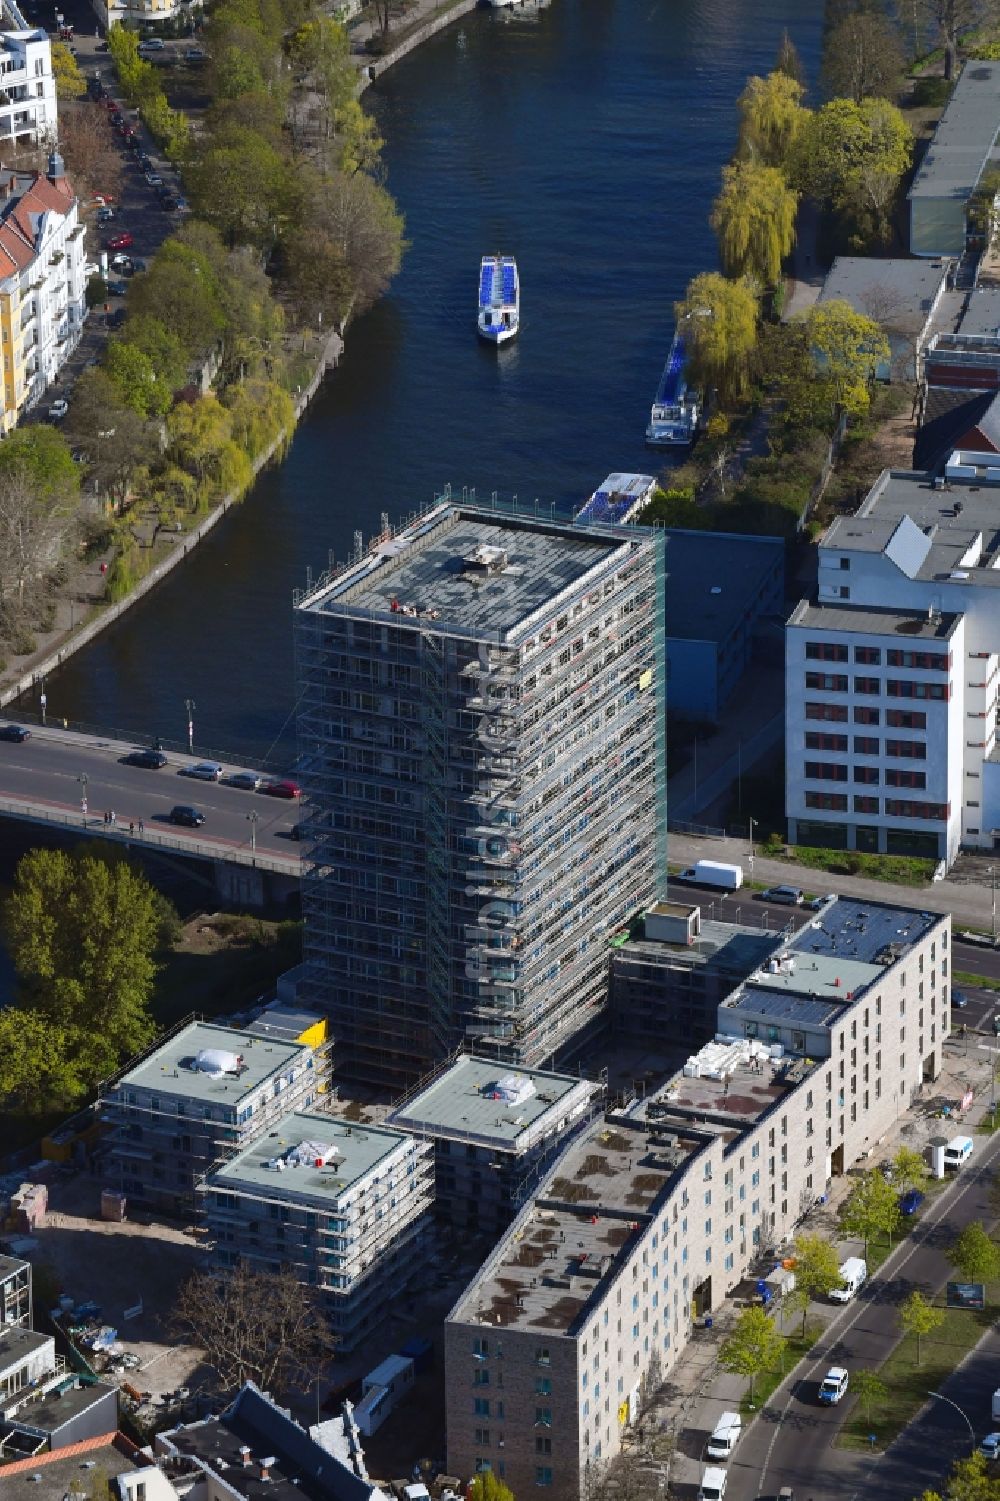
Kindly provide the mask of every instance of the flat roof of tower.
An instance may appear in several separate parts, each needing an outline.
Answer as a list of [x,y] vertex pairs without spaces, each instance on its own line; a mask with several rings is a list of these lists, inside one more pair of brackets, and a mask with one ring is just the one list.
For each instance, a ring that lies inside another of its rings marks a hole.
[[301,601],[299,608],[311,611],[339,611],[375,614],[404,625],[411,619],[425,629],[436,621],[440,629],[458,628],[473,632],[508,633],[550,605],[555,615],[560,596],[580,585],[593,570],[648,543],[651,534],[641,527],[579,527],[570,522],[544,521],[445,502],[373,548],[365,556]]
[[596,1088],[589,1080],[547,1071],[506,1065],[469,1055],[462,1055],[421,1090],[391,1112],[387,1122],[400,1129],[458,1140],[474,1140],[514,1154],[527,1149],[540,1134],[557,1127],[560,1121],[582,1110]]
[[293,1112],[282,1118],[274,1129],[256,1140],[212,1173],[207,1182],[237,1192],[243,1186],[258,1196],[339,1202],[362,1180],[411,1139],[401,1132],[317,1114]]
[[[237,1030],[206,1022],[194,1022],[175,1034],[119,1079],[117,1087],[130,1086],[156,1090],[158,1094],[188,1098],[201,1102],[223,1101],[232,1104],[251,1093],[273,1075],[283,1070],[298,1057],[305,1063],[313,1051],[307,1045],[263,1037],[251,1031]],[[218,1053],[220,1062],[237,1061],[232,1070],[217,1072],[194,1066],[198,1055]]]

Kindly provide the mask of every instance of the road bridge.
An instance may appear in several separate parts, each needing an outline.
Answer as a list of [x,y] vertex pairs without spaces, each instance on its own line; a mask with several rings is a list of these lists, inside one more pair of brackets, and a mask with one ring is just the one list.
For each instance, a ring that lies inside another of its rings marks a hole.
[[[299,814],[299,803],[185,775],[199,757],[170,750],[163,768],[149,769],[127,764],[128,754],[145,746],[100,733],[34,725],[29,738],[21,743],[0,740],[0,817],[128,847],[138,854],[195,863],[224,899],[254,906],[285,899],[298,887],[300,863],[299,845],[293,833]],[[199,829],[174,825],[170,820],[170,809],[179,804],[193,805],[206,819]],[[245,763],[224,762],[225,774],[258,769]]]

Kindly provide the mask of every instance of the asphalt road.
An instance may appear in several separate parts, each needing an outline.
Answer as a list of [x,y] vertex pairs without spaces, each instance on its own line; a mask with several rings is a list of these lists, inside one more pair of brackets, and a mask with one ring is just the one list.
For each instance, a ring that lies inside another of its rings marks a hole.
[[[183,769],[199,758],[168,754],[168,765],[157,771],[125,765],[119,760],[127,747],[95,737],[36,730],[24,744],[0,742],[0,796],[29,800],[56,809],[80,811],[84,786],[80,779],[85,774],[89,821],[100,824],[106,811],[115,810],[119,830],[141,819],[148,830],[167,831],[180,837],[209,838],[249,849],[251,829],[248,813],[257,812],[256,848],[289,857],[299,851],[289,832],[299,816],[298,803],[183,776]],[[167,817],[174,804],[191,804],[204,813],[207,823],[199,830],[170,825]],[[226,766],[226,772],[241,770],[240,766]]]
[[[820,915],[802,908],[764,902],[750,892],[721,893],[671,880],[668,890],[670,900],[700,904],[705,917],[726,922],[736,922],[777,932],[787,927],[797,930]],[[1000,951],[955,940],[953,946],[955,969],[1000,981]],[[963,1015],[955,1014],[955,1025],[963,1021],[972,1029],[982,1026],[990,1027],[993,1011],[1000,1003],[1000,992],[978,991],[964,984],[961,988],[971,1002]],[[910,903],[917,908],[920,904],[919,893],[914,892]]]
[[[880,1457],[832,1447],[836,1435],[854,1402],[850,1396],[836,1407],[820,1407],[816,1397],[818,1384],[831,1364],[842,1364],[850,1371],[878,1365],[898,1341],[897,1307],[914,1288],[935,1293],[949,1277],[944,1252],[954,1233],[974,1219],[990,1220],[995,1216],[990,1201],[992,1170],[1000,1156],[1000,1138],[979,1138],[972,1162],[956,1183],[934,1201],[914,1231],[855,1300],[835,1316],[807,1361],[783,1385],[744,1437],[728,1467],[727,1501],[754,1501],[774,1497],[782,1486],[792,1485],[797,1501],[847,1501],[874,1496],[909,1500],[944,1476],[954,1459],[969,1449],[968,1431],[959,1415],[942,1403],[929,1403],[901,1443]],[[989,1430],[989,1406],[980,1389],[971,1402],[977,1439]],[[910,1444],[923,1456],[916,1467],[907,1457]],[[961,1374],[952,1381],[965,1384]]]

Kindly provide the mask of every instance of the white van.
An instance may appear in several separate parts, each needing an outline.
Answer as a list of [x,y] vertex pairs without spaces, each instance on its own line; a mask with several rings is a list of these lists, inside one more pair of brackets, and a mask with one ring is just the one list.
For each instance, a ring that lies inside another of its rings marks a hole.
[[1000,1421],[1000,1388],[993,1393],[992,1400],[992,1421],[995,1423]]
[[724,1412],[719,1419],[708,1442],[705,1453],[709,1459],[718,1460],[728,1459],[740,1438],[742,1426],[740,1413],[732,1412]]
[[698,1493],[698,1501],[723,1501],[726,1492],[727,1478],[727,1472],[719,1467],[711,1466],[703,1470],[701,1483]]
[[831,1290],[829,1296],[834,1302],[847,1303],[852,1299],[867,1279],[867,1264],[862,1258],[853,1257],[846,1259],[839,1269],[842,1286]]
[[973,1140],[966,1136],[960,1136],[951,1140],[946,1147],[944,1153],[944,1165],[946,1169],[958,1169],[971,1157],[973,1149]]
[[737,890],[743,884],[743,871],[741,865],[699,859],[694,865],[683,870],[675,879],[681,881],[727,891]]

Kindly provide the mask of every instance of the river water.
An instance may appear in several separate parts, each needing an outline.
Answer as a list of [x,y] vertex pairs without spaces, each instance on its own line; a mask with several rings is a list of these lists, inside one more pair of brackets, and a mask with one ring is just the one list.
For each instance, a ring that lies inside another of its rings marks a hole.
[[[185,735],[185,699],[195,700],[195,742],[250,758],[294,751],[291,590],[352,548],[355,529],[370,537],[385,511],[395,522],[449,483],[571,509],[610,471],[656,467],[642,440],[648,409],[671,337],[672,306],[693,274],[716,265],[708,214],[735,137],[735,102],[748,73],[768,71],[786,26],[813,76],[819,48],[823,0],[555,0],[533,20],[476,11],[419,48],[365,96],[383,128],[388,185],[404,210],[411,247],[389,295],[349,329],[345,355],[296,434],[289,455],[164,583],[47,682],[49,714],[178,741]],[[493,249],[516,253],[522,280],[522,330],[517,344],[499,352],[478,343],[474,324],[480,255]]]

